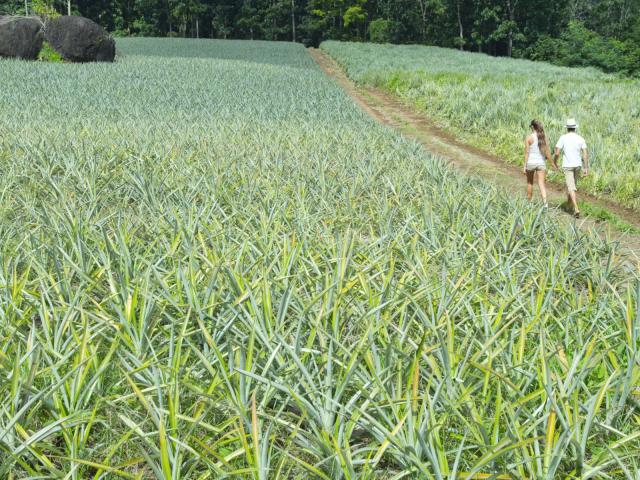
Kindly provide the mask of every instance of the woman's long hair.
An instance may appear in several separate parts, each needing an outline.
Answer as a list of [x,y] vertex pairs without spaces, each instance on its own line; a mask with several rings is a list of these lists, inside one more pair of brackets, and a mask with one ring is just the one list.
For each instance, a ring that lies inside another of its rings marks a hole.
[[543,125],[540,121],[536,120],[532,120],[530,127],[536,132],[538,141],[538,145],[540,152],[544,155],[548,157],[550,156],[550,152],[545,133]]

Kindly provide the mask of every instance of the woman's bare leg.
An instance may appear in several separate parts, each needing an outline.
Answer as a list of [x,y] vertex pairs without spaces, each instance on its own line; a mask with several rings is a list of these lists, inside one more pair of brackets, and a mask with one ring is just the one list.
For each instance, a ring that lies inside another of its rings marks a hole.
[[540,170],[537,174],[537,178],[538,184],[544,204],[547,205],[547,195],[545,183],[546,172],[544,170]]
[[535,171],[533,170],[528,170],[526,171],[527,181],[527,197],[530,201],[532,199],[533,191],[533,186]]

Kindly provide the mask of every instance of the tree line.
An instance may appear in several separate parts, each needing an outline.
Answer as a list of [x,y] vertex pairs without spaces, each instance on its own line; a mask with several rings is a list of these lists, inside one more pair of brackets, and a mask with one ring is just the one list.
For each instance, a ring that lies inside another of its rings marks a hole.
[[117,35],[257,39],[301,42],[307,45],[317,45],[324,40],[362,41],[428,44],[487,53],[491,55],[521,57],[547,61],[570,66],[592,65],[607,71],[635,75],[640,74],[640,0],[11,0],[0,0],[0,13],[23,13],[55,10],[65,14],[70,11],[93,19]]

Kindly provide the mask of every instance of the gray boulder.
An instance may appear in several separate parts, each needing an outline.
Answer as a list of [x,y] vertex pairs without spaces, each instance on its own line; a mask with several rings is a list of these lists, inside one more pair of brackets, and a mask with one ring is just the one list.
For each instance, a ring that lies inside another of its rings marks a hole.
[[38,18],[28,17],[16,17],[6,16],[0,18],[0,57],[6,57],[36,60],[42,48],[44,38],[42,24]]
[[113,62],[115,58],[115,42],[105,29],[91,20],[83,17],[75,16],[62,16],[48,21],[45,26],[45,39],[53,49],[61,55],[65,60],[73,62]]

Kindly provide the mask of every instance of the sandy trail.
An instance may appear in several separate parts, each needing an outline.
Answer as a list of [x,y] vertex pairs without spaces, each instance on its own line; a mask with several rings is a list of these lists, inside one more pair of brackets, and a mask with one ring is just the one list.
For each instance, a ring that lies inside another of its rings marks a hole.
[[[379,122],[396,128],[404,135],[421,143],[426,150],[443,158],[457,168],[469,174],[479,175],[498,184],[512,194],[525,195],[526,183],[521,168],[507,163],[501,159],[475,147],[462,143],[429,120],[425,114],[407,105],[391,94],[369,86],[358,85],[348,78],[341,68],[330,56],[318,49],[308,49],[311,55],[325,73],[336,81],[361,109]],[[640,235],[623,233],[610,227],[607,222],[594,220],[588,217],[576,221],[568,214],[555,207],[566,201],[566,193],[562,186],[547,182],[548,199],[550,204],[550,211],[554,212],[563,223],[573,223],[578,227],[584,229],[592,229],[608,239],[619,241],[625,255],[637,265],[640,258]],[[613,202],[580,192],[580,200],[615,213],[626,222],[640,229],[640,219],[636,213]],[[534,195],[539,196],[536,184]]]

